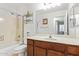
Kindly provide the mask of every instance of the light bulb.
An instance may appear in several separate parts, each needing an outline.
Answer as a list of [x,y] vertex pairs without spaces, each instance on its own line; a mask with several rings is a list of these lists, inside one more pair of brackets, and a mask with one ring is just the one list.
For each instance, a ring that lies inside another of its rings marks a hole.
[[0,17],[0,21],[3,21],[5,19],[1,18]]
[[52,8],[52,7],[61,6],[61,3],[45,3],[43,4],[42,5],[42,9],[44,9],[44,10]]

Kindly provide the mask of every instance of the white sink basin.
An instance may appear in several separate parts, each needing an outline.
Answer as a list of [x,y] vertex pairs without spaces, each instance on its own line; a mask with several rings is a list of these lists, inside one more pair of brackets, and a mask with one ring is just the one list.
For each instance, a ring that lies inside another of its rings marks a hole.
[[41,39],[45,38],[49,38],[49,36],[31,36],[34,38],[43,38]]
[[43,36],[45,35],[36,36],[38,35],[29,37],[28,38],[36,40],[39,40],[51,42],[55,42],[67,44],[78,45],[79,45],[79,39],[71,38],[67,37],[63,35],[64,36],[60,35],[52,35],[51,39],[50,37],[49,39],[49,35]]

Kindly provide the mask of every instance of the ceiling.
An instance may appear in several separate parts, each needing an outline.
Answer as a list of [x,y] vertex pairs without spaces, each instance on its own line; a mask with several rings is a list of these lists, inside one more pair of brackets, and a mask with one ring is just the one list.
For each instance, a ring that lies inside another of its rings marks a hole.
[[33,11],[38,9],[39,3],[0,3],[0,10],[4,10],[9,11],[20,14],[25,14],[28,10]]
[[49,9],[43,10],[44,9],[38,10],[37,9],[37,14],[44,13],[48,13],[52,11],[53,12],[64,10],[67,10],[69,5],[68,3],[62,3],[61,6],[53,7]]
[[[7,12],[11,11],[12,12],[24,15],[25,14],[26,14],[28,10],[32,11],[32,12],[37,10],[37,12],[41,13],[49,11],[57,11],[61,10],[66,9],[68,8],[68,4],[70,3],[63,3],[61,6],[53,8],[46,10],[46,11],[41,9],[40,11],[41,6],[42,8],[41,3],[0,3],[0,10],[5,10]],[[79,5],[78,3],[77,5]]]

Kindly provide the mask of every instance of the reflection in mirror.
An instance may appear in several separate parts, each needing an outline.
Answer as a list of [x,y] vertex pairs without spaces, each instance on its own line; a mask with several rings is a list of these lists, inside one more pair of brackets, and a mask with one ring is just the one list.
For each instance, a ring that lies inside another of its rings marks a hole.
[[54,21],[55,33],[60,35],[64,35],[64,16],[59,16],[61,17],[56,17],[55,16]]

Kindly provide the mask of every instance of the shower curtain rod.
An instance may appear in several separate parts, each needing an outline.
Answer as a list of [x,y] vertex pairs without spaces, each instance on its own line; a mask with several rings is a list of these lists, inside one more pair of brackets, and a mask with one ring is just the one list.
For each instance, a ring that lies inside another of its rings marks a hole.
[[0,8],[1,11],[1,9],[11,14],[12,15],[22,16],[23,15],[16,13],[18,12],[13,12],[9,10],[4,8]]

